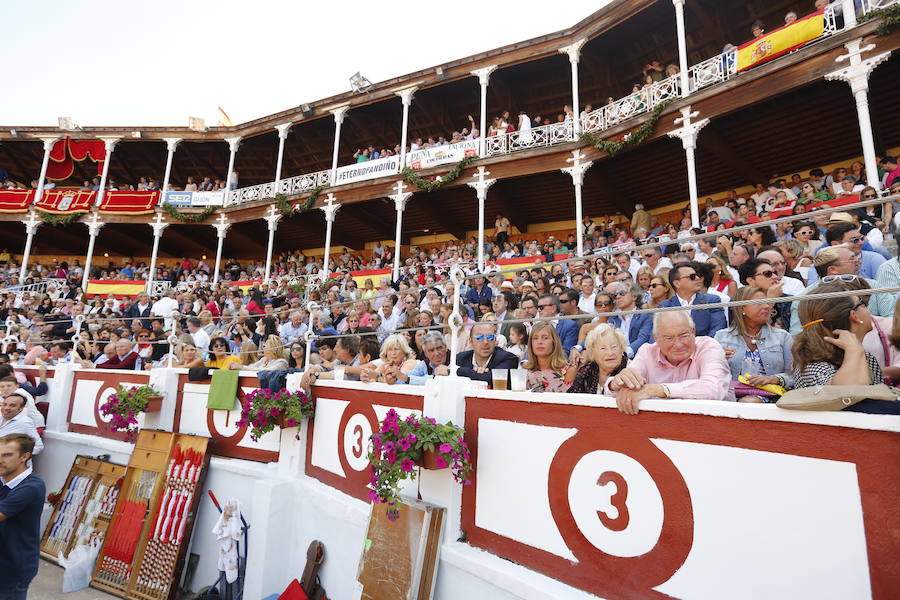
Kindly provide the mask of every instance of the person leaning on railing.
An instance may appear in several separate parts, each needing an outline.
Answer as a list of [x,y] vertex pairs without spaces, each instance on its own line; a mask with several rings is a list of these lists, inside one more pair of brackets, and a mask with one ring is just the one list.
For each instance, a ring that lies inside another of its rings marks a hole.
[[588,362],[579,368],[574,379],[567,393],[577,393],[598,394],[603,393],[604,387],[609,378],[617,374],[626,367],[628,360],[625,352],[627,341],[623,333],[607,323],[602,323],[589,332],[584,342],[585,350],[583,357],[588,358]]
[[[772,306],[769,302],[733,307],[731,311],[731,326],[716,333],[715,338],[723,348],[731,373],[731,377],[737,399],[742,402],[769,402],[777,399],[773,393],[752,389],[772,384],[788,389],[793,386],[791,346],[793,341],[789,332],[769,325]],[[754,286],[746,286],[739,289],[734,297],[733,301],[760,300],[767,298],[766,292]],[[746,384],[737,381],[740,375],[747,376]]]
[[[792,352],[796,373],[795,388],[829,385],[864,386],[884,383],[882,371],[875,358],[863,347],[863,338],[872,328],[872,316],[869,312],[865,296],[846,296],[827,298],[811,298],[800,303],[799,314],[802,330],[795,338]],[[858,412],[900,414],[900,403],[865,399],[843,410]],[[814,290],[818,293],[840,292],[847,289],[841,281],[819,284]]]
[[654,313],[653,328],[655,343],[643,345],[629,366],[606,382],[605,391],[615,396],[619,410],[626,414],[637,414],[639,401],[649,398],[674,398],[720,400],[735,400],[731,386],[731,373],[721,345],[710,337],[698,336],[693,320],[687,310]]

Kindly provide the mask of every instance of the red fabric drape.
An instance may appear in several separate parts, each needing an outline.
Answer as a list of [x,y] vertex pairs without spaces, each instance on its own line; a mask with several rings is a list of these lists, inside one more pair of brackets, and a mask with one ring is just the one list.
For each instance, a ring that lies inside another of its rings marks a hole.
[[88,212],[93,204],[96,195],[96,191],[84,190],[55,190],[44,190],[41,200],[33,205],[38,209],[51,213],[58,214],[69,214],[75,212]]
[[50,160],[48,164],[47,178],[56,181],[67,179],[74,173],[74,160],[79,162],[89,159],[97,163],[97,175],[101,174],[106,155],[104,142],[100,140],[75,140],[68,137],[56,142],[50,154]]
[[160,191],[109,191],[105,193],[102,202],[98,209],[100,213],[109,213],[123,215],[139,215],[152,213],[159,200]]
[[17,189],[9,189],[5,190],[0,190],[0,212],[8,213],[21,212],[25,212],[33,200],[35,195],[35,190]]

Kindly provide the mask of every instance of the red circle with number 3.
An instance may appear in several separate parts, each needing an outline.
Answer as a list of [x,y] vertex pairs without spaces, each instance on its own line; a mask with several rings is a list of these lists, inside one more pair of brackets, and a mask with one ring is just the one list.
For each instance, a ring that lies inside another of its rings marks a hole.
[[[582,430],[563,444],[556,454],[551,465],[548,483],[550,506],[554,520],[567,545],[582,565],[591,565],[590,574],[585,573],[585,588],[601,596],[637,598],[668,597],[652,589],[668,580],[683,564],[693,544],[693,516],[690,495],[685,481],[671,460],[648,439],[618,437],[611,431]],[[620,459],[612,462],[630,468],[618,469],[614,466],[596,469],[586,481],[613,490],[605,506],[596,511],[597,523],[592,523],[592,529],[606,532],[607,539],[632,530],[644,539],[637,544],[646,548],[641,554],[635,555],[598,547],[595,534],[593,543],[579,523],[584,524],[584,507],[572,507],[568,493],[577,467],[583,476],[582,460],[592,454],[612,457],[617,454]],[[647,534],[641,528],[658,531],[658,540],[647,544]],[[602,577],[597,577],[597,570],[602,571]]]

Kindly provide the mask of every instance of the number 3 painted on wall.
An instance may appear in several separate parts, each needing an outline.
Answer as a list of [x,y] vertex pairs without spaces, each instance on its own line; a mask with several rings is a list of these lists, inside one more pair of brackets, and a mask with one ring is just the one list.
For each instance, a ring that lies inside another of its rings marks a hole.
[[606,510],[598,510],[597,514],[601,522],[606,528],[617,532],[625,530],[628,526],[630,520],[629,513],[627,506],[628,489],[628,485],[625,479],[617,472],[611,471],[607,471],[600,476],[597,482],[600,487],[605,487],[608,483],[613,483],[617,491],[610,496],[609,503],[617,512],[616,518],[611,518]]

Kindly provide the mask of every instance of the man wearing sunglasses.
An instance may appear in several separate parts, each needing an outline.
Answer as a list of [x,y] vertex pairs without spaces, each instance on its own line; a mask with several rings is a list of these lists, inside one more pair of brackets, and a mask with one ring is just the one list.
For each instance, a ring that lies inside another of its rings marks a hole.
[[[872,280],[876,279],[878,268],[887,260],[876,252],[865,250],[866,241],[857,224],[851,222],[841,221],[830,225],[827,230],[825,236],[826,243],[831,246],[847,246],[859,260],[859,274],[866,279]],[[811,285],[818,282],[819,276],[816,270],[810,270],[807,283]]]
[[[566,290],[561,295],[561,299],[552,294],[544,294],[539,297],[538,302],[538,317],[547,318],[553,319],[563,313],[561,300],[565,297],[567,304],[573,304],[573,300],[577,297],[577,293],[573,290]],[[564,353],[568,356],[572,348],[578,342],[579,323],[572,319],[556,319],[554,323],[563,347]]]
[[[808,285],[801,296],[808,293],[822,281],[841,280],[850,281],[859,276],[859,258],[850,247],[843,245],[823,247],[814,258],[814,269],[818,276],[816,282]],[[895,300],[893,294],[880,293],[867,296],[871,314],[878,316],[893,316]],[[791,302],[791,319],[790,330],[791,334],[796,335],[800,333],[801,329],[798,312],[799,302]],[[872,289],[879,288],[877,281],[866,279]]]
[[[698,269],[699,265],[693,262],[679,263],[670,270],[668,276],[670,284],[676,292],[675,296],[661,303],[660,307],[684,306],[716,303],[720,301],[719,297],[711,294],[700,292],[704,284],[703,278]],[[726,326],[724,310],[720,307],[708,309],[694,310],[690,311],[696,330],[696,335],[713,337],[715,333]]]
[[[649,343],[652,338],[652,313],[616,315],[609,318],[609,324],[621,330],[628,341],[627,354],[629,358],[633,358],[642,345]],[[637,303],[643,292],[639,286],[632,282],[612,282],[606,286],[606,291],[613,295],[616,311],[630,311],[638,308]]]
[[519,365],[519,358],[514,354],[497,347],[497,328],[495,324],[488,322],[475,324],[470,331],[470,341],[473,349],[457,354],[458,375],[485,382],[493,386],[491,369],[516,369]]

